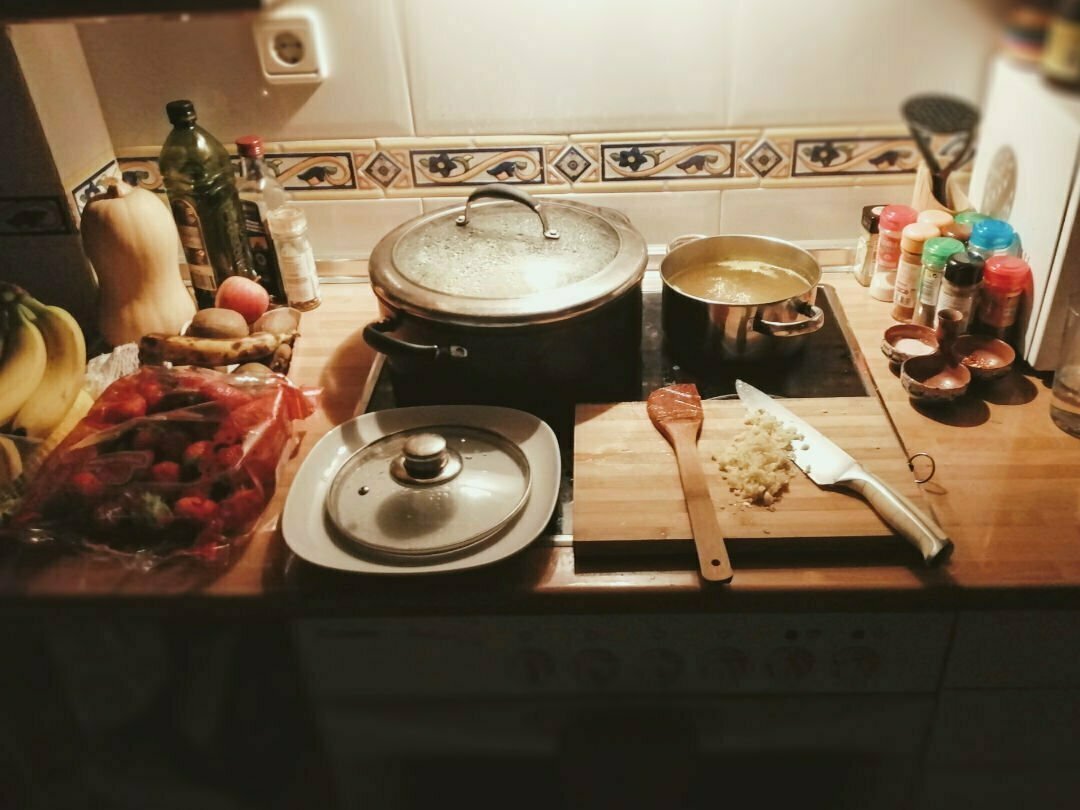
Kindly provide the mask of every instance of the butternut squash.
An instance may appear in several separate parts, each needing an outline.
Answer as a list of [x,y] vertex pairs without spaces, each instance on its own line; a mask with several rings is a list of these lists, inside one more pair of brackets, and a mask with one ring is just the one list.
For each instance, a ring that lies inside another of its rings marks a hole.
[[104,193],[91,198],[83,212],[81,230],[83,247],[98,276],[100,289],[99,308],[99,328],[106,340],[113,346],[136,342],[146,333],[177,334],[195,312],[195,304],[181,277],[178,264],[178,233],[168,210],[153,192],[119,181]]

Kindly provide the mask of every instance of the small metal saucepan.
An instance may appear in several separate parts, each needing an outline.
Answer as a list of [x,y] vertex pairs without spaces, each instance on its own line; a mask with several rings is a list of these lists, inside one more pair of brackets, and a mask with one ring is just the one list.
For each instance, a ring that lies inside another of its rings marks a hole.
[[[822,327],[825,313],[814,304],[822,270],[810,252],[784,240],[752,235],[723,235],[717,236],[676,240],[661,264],[662,292],[662,318],[665,340],[672,355],[688,366],[700,366],[722,361],[749,361],[788,354],[800,348],[802,338]],[[731,260],[758,261],[790,270],[805,281],[805,288],[797,294],[780,300],[752,304],[703,298],[687,293],[671,282],[680,274],[692,268]]]

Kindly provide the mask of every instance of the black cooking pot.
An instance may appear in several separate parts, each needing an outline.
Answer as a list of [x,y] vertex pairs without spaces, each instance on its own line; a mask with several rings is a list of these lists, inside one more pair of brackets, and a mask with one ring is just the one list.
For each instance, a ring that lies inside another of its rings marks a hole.
[[[494,183],[476,190],[465,204],[408,221],[385,236],[374,249],[368,270],[383,318],[363,330],[367,344],[386,355],[397,404],[488,404],[519,408],[540,416],[564,438],[572,424],[573,405],[580,402],[604,402],[637,399],[640,383],[641,283],[647,258],[647,244],[624,216],[614,211],[570,201],[552,200],[539,205],[519,188]],[[494,202],[473,203],[479,198],[495,198]]]

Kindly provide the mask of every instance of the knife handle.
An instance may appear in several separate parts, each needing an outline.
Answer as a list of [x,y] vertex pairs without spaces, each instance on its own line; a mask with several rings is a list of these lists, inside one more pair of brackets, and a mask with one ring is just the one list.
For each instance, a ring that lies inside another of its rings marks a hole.
[[948,557],[953,548],[952,542],[937,523],[877,477],[860,468],[844,481],[838,482],[862,495],[880,517],[921,552],[925,562],[929,565],[942,561]]

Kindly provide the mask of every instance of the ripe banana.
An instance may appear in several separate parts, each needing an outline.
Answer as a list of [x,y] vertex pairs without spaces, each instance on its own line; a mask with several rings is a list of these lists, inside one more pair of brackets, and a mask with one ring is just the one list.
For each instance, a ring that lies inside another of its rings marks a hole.
[[62,421],[76,399],[85,379],[86,359],[86,346],[82,331],[75,319],[65,310],[59,307],[46,305],[26,294],[21,299],[21,303],[28,308],[36,320],[35,324],[41,333],[46,347],[47,365],[40,382],[16,414],[13,425],[15,430],[23,429],[29,437],[44,438]]
[[48,457],[86,415],[94,404],[93,398],[84,390],[80,390],[75,401],[60,423],[23,461],[23,473],[27,482],[31,481]]
[[9,304],[4,310],[8,321],[8,327],[3,356],[0,360],[0,426],[5,425],[15,415],[41,382],[46,370],[47,356],[45,341],[40,331],[33,322],[31,312],[19,302]]
[[226,366],[237,363],[243,363],[270,356],[282,341],[282,336],[264,332],[257,332],[247,336],[238,338],[209,338],[153,333],[142,336],[139,345],[139,357],[142,364],[153,365],[170,362],[176,365],[194,365],[208,367]]

